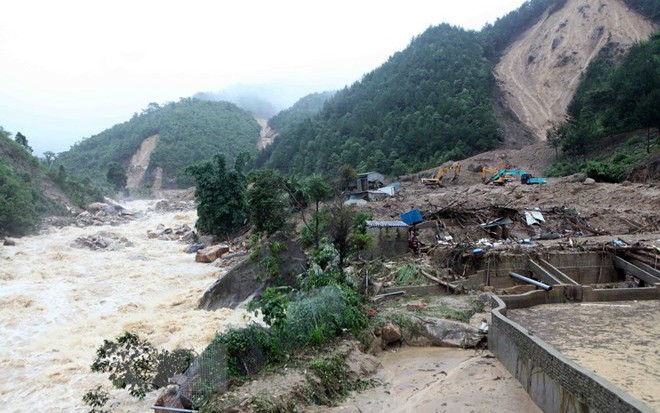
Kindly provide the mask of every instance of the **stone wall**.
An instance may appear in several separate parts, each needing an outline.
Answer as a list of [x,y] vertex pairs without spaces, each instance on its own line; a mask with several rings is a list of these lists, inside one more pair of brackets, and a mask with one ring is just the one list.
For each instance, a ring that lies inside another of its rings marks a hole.
[[605,379],[568,359],[552,347],[520,325],[507,318],[506,313],[507,306],[511,303],[511,308],[523,308],[545,303],[553,303],[566,302],[566,297],[579,297],[581,301],[608,301],[632,299],[642,300],[660,299],[660,288],[648,288],[609,290],[595,290],[589,287],[579,287],[559,286],[549,292],[535,291],[517,296],[507,296],[505,300],[493,295],[492,323],[489,329],[488,341],[490,350],[519,381],[535,402],[545,412],[577,413],[594,412],[653,412],[651,408],[634,398]]
[[367,233],[373,237],[373,246],[363,254],[367,259],[386,258],[398,256],[406,254],[408,251],[408,231],[407,227],[394,227],[390,228],[368,228]]

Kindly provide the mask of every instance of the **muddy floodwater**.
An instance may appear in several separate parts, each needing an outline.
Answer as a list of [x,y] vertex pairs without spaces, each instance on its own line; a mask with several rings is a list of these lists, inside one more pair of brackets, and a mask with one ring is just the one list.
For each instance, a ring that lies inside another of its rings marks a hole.
[[511,376],[504,366],[487,351],[480,351],[432,347],[404,347],[398,350],[385,352],[380,358],[382,366],[375,378],[376,386],[353,396],[348,400],[336,407],[314,409],[315,413],[380,413],[384,412],[399,413],[409,412],[424,413],[486,412],[501,413],[523,412],[528,413],[541,413],[540,409],[536,406],[517,380]]
[[582,366],[593,371],[660,412],[660,351],[657,346],[660,341],[660,301],[630,301],[594,303],[541,305],[524,309],[508,310],[506,316],[523,326],[554,347],[567,357]]
[[[193,227],[196,219],[195,211],[157,213],[152,210],[155,201],[134,201],[122,205],[129,210],[145,212],[141,218],[119,226],[54,228],[43,234],[17,239],[15,247],[0,247],[0,364],[4,368],[0,380],[0,397],[3,412],[85,412],[89,410],[82,400],[83,393],[99,384],[110,387],[106,376],[89,372],[95,352],[104,339],[114,339],[125,331],[131,331],[148,340],[156,347],[170,350],[180,347],[194,348],[198,353],[207,345],[217,331],[224,331],[228,325],[244,325],[250,316],[244,312],[225,309],[212,312],[197,310],[196,305],[203,292],[217,277],[218,268],[194,262],[194,255],[183,253],[184,243],[147,238],[147,230],[155,230],[159,223],[171,228],[185,223]],[[100,231],[110,231],[127,238],[134,245],[115,251],[81,249],[69,245],[78,237],[96,234]],[[114,390],[108,406],[112,412],[149,411],[158,393],[152,391],[141,403],[123,391]]]

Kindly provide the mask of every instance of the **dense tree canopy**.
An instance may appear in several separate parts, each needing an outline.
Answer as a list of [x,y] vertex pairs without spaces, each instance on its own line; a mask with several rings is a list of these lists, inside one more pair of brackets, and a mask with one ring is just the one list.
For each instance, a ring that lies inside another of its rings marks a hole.
[[499,137],[490,99],[494,83],[491,62],[485,57],[481,39],[477,33],[444,24],[430,29],[413,40],[407,49],[394,55],[381,67],[364,76],[362,80],[336,93],[334,97],[328,100],[319,114],[294,123],[291,127],[283,129],[273,145],[259,157],[257,163],[287,172],[307,175],[313,172],[336,173],[344,163],[360,170],[375,169],[385,173],[402,173],[436,165],[448,159],[464,157],[494,147]]
[[187,172],[194,178],[196,189],[195,195],[198,205],[198,219],[196,226],[201,232],[226,237],[233,235],[243,226],[247,217],[247,207],[245,195],[246,178],[243,173],[243,158],[238,156],[234,170],[227,170],[225,155],[219,154],[214,156],[213,160],[204,162],[187,168]]
[[169,103],[162,106],[152,102],[140,115],[135,114],[131,120],[114,126],[106,131],[77,143],[68,151],[59,155],[56,164],[65,166],[70,173],[78,173],[91,174],[94,179],[105,180],[103,171],[107,171],[110,163],[117,162],[126,168],[132,156],[147,137],[158,134],[160,138],[151,157],[147,177],[152,176],[154,169],[159,166],[163,168],[165,186],[184,186],[192,183],[191,177],[185,174],[185,168],[201,161],[209,160],[216,153],[223,152],[229,162],[234,162],[238,153],[245,152],[255,153],[260,130],[259,126],[249,113],[228,102],[211,102],[192,99],[183,99],[176,103]]
[[660,128],[660,52],[660,32],[655,32],[649,41],[642,42],[634,46],[620,64],[612,57],[612,47],[605,47],[600,55],[589,65],[577,90],[568,108],[569,119],[562,144],[562,149],[569,154],[584,155],[590,146],[601,138],[619,132],[645,128]]

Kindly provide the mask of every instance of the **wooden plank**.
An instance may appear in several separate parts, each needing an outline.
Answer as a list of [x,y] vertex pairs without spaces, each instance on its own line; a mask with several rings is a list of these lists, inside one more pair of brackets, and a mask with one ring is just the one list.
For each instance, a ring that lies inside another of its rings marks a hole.
[[629,262],[619,257],[614,256],[614,262],[617,267],[645,282],[650,285],[660,284],[660,280],[649,273]]
[[548,262],[542,259],[539,259],[540,262],[546,270],[547,270],[563,283],[565,284],[580,285],[580,284],[567,275],[557,268]]
[[550,285],[556,285],[561,284],[561,281],[555,277],[549,272],[544,268],[533,260],[529,259],[529,264],[531,272],[540,278],[545,282]]

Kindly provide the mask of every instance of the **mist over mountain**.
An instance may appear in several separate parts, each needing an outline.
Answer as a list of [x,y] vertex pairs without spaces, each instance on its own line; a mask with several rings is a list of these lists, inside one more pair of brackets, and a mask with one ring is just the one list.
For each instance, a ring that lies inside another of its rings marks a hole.
[[216,92],[198,92],[193,97],[199,99],[211,101],[227,101],[235,104],[253,114],[258,118],[269,119],[281,111],[291,107],[297,101],[306,95],[320,91],[311,86],[302,84],[285,84],[238,84],[230,86]]

